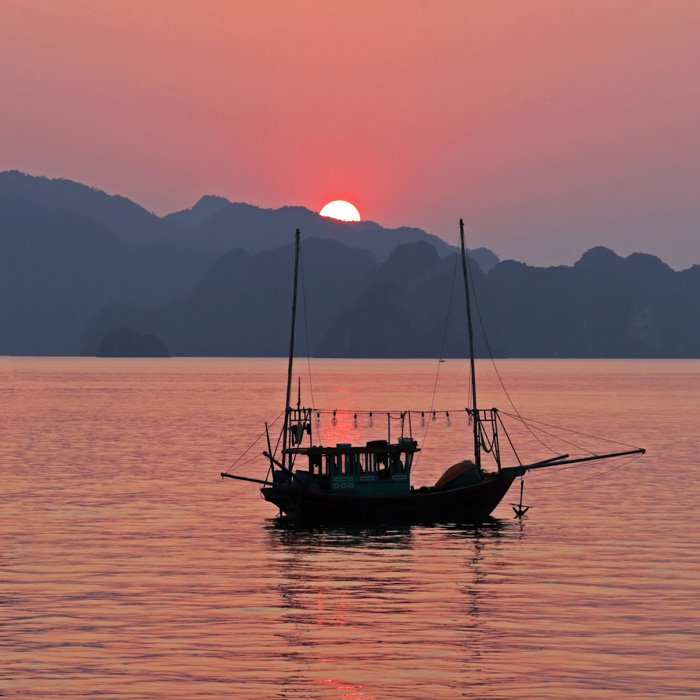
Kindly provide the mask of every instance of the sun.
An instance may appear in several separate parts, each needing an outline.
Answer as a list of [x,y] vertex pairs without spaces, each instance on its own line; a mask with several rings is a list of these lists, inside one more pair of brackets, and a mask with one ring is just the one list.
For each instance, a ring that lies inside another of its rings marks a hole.
[[335,200],[325,205],[320,211],[320,215],[344,221],[360,221],[361,219],[359,212],[355,206],[348,202],[343,200]]

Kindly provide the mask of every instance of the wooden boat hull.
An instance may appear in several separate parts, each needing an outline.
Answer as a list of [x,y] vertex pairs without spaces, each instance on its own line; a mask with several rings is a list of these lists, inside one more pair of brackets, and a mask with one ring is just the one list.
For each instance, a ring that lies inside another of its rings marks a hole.
[[453,522],[472,523],[485,521],[505,496],[515,477],[511,474],[498,474],[477,484],[461,488],[438,490],[431,489],[417,490],[401,496],[368,497],[302,488],[288,484],[265,487],[260,490],[264,498],[279,507],[280,511],[292,518],[313,522],[354,522],[361,521],[384,522]]

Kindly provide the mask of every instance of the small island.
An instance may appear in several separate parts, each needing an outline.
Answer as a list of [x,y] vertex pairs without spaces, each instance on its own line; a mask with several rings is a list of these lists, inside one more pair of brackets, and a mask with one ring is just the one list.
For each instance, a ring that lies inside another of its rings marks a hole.
[[127,357],[134,358],[157,357],[172,357],[163,342],[152,334],[143,334],[129,327],[122,327],[117,329],[112,329],[106,333],[99,344],[96,353],[96,357]]

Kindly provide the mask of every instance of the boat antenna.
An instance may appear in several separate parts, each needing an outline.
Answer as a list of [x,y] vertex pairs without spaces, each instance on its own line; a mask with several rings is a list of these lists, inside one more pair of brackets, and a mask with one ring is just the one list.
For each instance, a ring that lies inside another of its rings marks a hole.
[[286,467],[286,452],[290,413],[290,400],[292,379],[295,329],[298,274],[300,246],[300,230],[297,229],[295,235],[295,255],[294,278],[291,328],[287,382],[284,426],[283,431],[282,462],[283,468]]
[[463,273],[465,288],[469,344],[471,377],[472,403],[473,419],[474,449],[474,460],[477,467],[481,467],[479,433],[479,421],[476,396],[475,367],[471,310],[469,287],[469,279],[467,269],[467,256],[464,231],[464,224],[462,219],[460,219],[460,242]]

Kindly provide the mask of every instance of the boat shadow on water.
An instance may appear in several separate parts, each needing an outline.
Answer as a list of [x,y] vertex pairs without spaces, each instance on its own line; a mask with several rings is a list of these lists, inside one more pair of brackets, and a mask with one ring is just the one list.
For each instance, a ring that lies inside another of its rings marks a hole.
[[[494,595],[493,580],[500,580],[502,541],[518,534],[520,523],[491,518],[480,524],[435,523],[394,525],[306,525],[282,516],[264,523],[270,542],[269,550],[276,552],[274,582],[269,591],[275,601],[277,653],[285,665],[284,682],[290,689],[304,687],[317,691],[319,679],[336,684],[344,697],[381,697],[378,693],[347,695],[348,688],[367,686],[367,693],[380,685],[403,651],[423,649],[428,656],[435,655],[435,639],[459,651],[460,666],[480,668],[488,641],[489,604]],[[411,668],[399,669],[393,682],[415,684]],[[401,697],[416,697],[410,693],[401,693]]]
[[337,524],[306,524],[293,518],[282,516],[266,521],[266,527],[272,546],[283,546],[292,549],[312,549],[340,547],[379,549],[410,549],[415,546],[417,535],[436,535],[445,541],[454,540],[476,541],[497,539],[512,532],[519,533],[515,523],[490,517],[478,524],[446,523],[393,524],[369,523],[351,525]]

